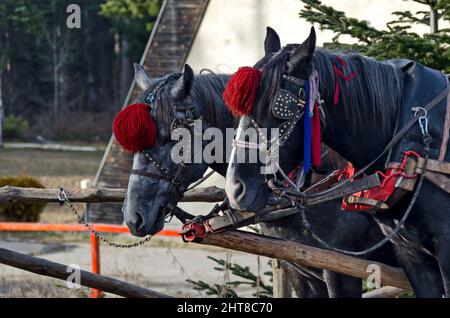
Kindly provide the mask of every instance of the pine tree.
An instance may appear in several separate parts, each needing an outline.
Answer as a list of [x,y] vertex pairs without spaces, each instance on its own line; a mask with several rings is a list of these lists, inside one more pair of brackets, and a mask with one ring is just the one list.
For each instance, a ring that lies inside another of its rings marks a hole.
[[[225,285],[219,284],[210,285],[202,280],[194,281],[189,279],[186,281],[193,285],[193,289],[196,290],[205,292],[209,296],[216,296],[224,298],[238,298],[240,297],[233,288],[245,285],[255,288],[259,284],[259,295],[253,294],[253,296],[261,298],[273,298],[273,287],[271,283],[273,282],[272,275],[272,271],[268,271],[263,273],[269,280],[271,284],[265,284],[259,276],[259,278],[252,272],[248,266],[242,266],[236,263],[230,263],[222,259],[217,259],[211,256],[206,257],[219,265],[213,268],[214,270],[222,272],[228,269],[234,275],[240,278],[242,280],[227,281]],[[268,265],[271,265],[270,260]]]
[[[387,30],[376,29],[367,21],[349,17],[343,12],[322,4],[320,0],[300,0],[306,5],[298,15],[310,22],[319,24],[321,30],[329,30],[336,33],[331,42],[325,43],[324,47],[332,49],[348,50],[360,52],[365,55],[381,60],[393,58],[406,58],[414,60],[433,68],[450,73],[450,28],[439,28],[439,26],[450,22],[450,0],[409,0],[428,6],[429,10],[413,12],[409,11],[398,11],[391,13],[397,18],[386,24]],[[416,33],[411,30],[414,25],[427,25],[431,32],[421,35]],[[353,45],[340,42],[341,35],[348,35],[357,41]]]

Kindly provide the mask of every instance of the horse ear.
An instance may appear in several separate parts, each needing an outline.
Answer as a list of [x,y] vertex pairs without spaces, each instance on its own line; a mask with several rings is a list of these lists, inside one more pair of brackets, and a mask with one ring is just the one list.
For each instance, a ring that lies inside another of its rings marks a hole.
[[174,99],[178,100],[182,100],[188,96],[190,94],[194,77],[194,73],[191,67],[187,64],[185,64],[185,66],[183,74],[175,83],[171,91],[171,95]]
[[135,78],[136,83],[141,90],[144,91],[150,86],[151,82],[150,76],[148,75],[142,66],[134,62]]
[[266,35],[264,43],[264,47],[265,53],[266,55],[278,52],[281,48],[280,38],[275,30],[268,26],[266,29]]
[[309,74],[305,74],[305,72],[309,73],[313,56],[316,46],[316,36],[314,27],[312,27],[309,35],[307,39],[295,49],[289,58],[288,63],[288,73],[291,75],[296,75],[299,77],[309,76]]

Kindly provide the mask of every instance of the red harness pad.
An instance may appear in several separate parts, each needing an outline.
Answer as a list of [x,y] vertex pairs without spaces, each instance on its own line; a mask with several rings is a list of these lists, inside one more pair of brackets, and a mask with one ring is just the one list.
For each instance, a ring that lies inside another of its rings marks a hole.
[[[376,201],[380,204],[387,203],[397,189],[402,178],[415,178],[417,174],[407,175],[405,169],[407,163],[410,156],[420,157],[419,155],[412,151],[405,151],[401,164],[396,167],[387,169],[384,173],[377,171],[376,173],[380,175],[381,179],[381,185],[370,189],[355,193],[351,197],[370,199]],[[340,208],[345,211],[367,211],[375,207],[373,205],[358,203],[352,203],[344,198]]]
[[[383,178],[382,184],[379,186],[371,189],[358,192],[352,195],[354,197],[360,197],[374,200],[378,201],[385,202],[390,198],[396,189],[396,184],[399,177],[399,169],[393,168],[386,170],[385,174],[380,173]],[[364,204],[359,204],[349,203],[344,200],[341,205],[341,209],[345,211],[366,211],[374,207],[373,206]]]

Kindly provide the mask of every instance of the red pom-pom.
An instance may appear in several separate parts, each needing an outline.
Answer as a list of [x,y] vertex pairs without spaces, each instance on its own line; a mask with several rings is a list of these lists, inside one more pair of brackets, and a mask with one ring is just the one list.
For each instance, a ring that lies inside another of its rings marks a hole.
[[257,96],[257,90],[260,83],[261,75],[261,70],[251,67],[241,67],[231,78],[227,84],[223,97],[227,107],[233,115],[238,116],[251,115],[253,106]]
[[125,149],[131,152],[140,152],[152,146],[156,143],[157,131],[156,123],[150,113],[150,110],[148,105],[141,103],[127,106],[117,114],[114,120],[112,128],[115,137],[118,143]]

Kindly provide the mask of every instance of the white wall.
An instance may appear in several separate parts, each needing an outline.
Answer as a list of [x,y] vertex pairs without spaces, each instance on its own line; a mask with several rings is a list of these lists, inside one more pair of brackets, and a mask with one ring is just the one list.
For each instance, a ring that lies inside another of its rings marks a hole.
[[[187,61],[197,72],[203,68],[209,68],[217,72],[233,73],[239,66],[252,65],[263,56],[263,44],[266,26],[270,26],[276,30],[280,36],[282,44],[302,42],[308,34],[311,25],[306,21],[299,18],[298,14],[303,6],[302,2],[298,0],[211,0],[198,34]],[[394,18],[390,13],[397,10],[428,10],[428,7],[412,1],[396,0],[323,0],[324,4],[333,6],[335,9],[343,11],[352,17],[368,20],[374,26],[378,28],[384,28],[386,23]],[[322,32],[316,27],[318,34],[318,45],[331,40],[332,32]],[[428,31],[425,29],[416,29],[417,32]]]

